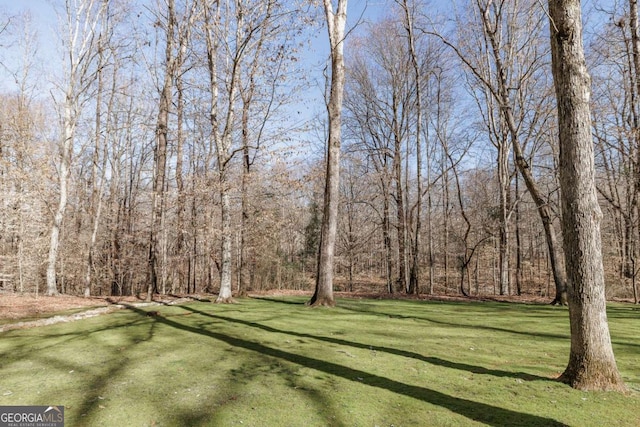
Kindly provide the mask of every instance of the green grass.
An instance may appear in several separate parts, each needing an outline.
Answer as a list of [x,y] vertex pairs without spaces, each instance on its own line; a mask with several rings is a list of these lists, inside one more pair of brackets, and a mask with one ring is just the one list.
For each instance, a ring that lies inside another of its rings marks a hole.
[[219,305],[203,302],[157,308],[162,317],[148,317],[142,309],[126,310],[81,321],[0,334],[0,405],[64,405],[67,426],[482,426],[640,426],[639,308],[620,304],[610,305],[608,314],[619,369],[632,391],[628,396],[616,393],[580,392],[552,380],[565,368],[569,347],[567,309],[548,306],[494,303],[461,303],[367,300],[339,300],[335,309],[305,307],[301,298],[242,299],[237,305]]

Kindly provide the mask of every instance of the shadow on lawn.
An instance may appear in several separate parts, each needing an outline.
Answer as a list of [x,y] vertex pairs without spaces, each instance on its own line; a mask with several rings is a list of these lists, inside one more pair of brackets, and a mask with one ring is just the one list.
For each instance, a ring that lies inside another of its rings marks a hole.
[[180,306],[180,308],[202,315],[227,322],[236,323],[251,327],[256,328],[272,333],[280,333],[298,337],[312,339],[350,347],[381,352],[418,360],[434,365],[465,371],[476,374],[492,375],[498,377],[511,377],[527,381],[544,380],[549,382],[549,378],[543,377],[521,372],[516,372],[488,369],[483,367],[450,361],[434,357],[428,357],[421,354],[395,348],[370,345],[341,339],[302,333],[279,329],[253,322],[246,321],[213,314],[204,312],[188,306]]
[[292,300],[287,298],[288,299],[282,299],[270,297],[266,297],[260,296],[258,297],[254,297],[255,300],[262,301],[266,301],[273,302],[281,304],[292,305],[305,306],[306,304],[310,299],[309,297],[305,297],[306,299],[299,301]]
[[526,331],[522,331],[511,329],[489,326],[475,324],[471,325],[462,323],[447,322],[424,316],[417,316],[397,314],[391,314],[378,311],[352,307],[347,305],[340,305],[342,309],[359,313],[363,313],[391,318],[404,319],[410,319],[424,321],[440,325],[484,330],[510,333],[518,335],[524,335],[545,338],[568,340],[570,337],[568,333],[566,335]]
[[[291,353],[261,344],[225,334],[183,324],[165,317],[155,316],[157,322],[188,332],[218,340],[232,346],[252,351],[332,375],[338,376],[348,380],[387,390],[445,408],[473,420],[493,426],[566,426],[553,419],[518,412],[466,399],[458,398],[427,388],[407,384],[387,378],[371,374],[365,371],[351,368],[334,363]],[[227,321],[239,323],[268,330],[273,328],[209,314],[189,307],[181,306],[179,307],[205,316]],[[146,316],[147,312],[135,307],[128,307],[133,311]],[[280,332],[274,328],[272,332]],[[322,339],[318,337],[308,336],[313,338]]]
[[[91,375],[91,381],[87,382],[71,378],[66,386],[72,384],[83,389],[83,396],[78,405],[67,406],[67,420],[72,421],[77,425],[94,425],[96,415],[104,407],[98,403],[104,399],[105,392],[114,378],[126,371],[129,367],[126,355],[116,363],[107,363],[106,368],[96,375]],[[55,347],[65,346],[71,341],[78,339],[100,340],[100,333],[106,331],[112,331],[122,328],[128,328],[132,326],[139,326],[137,321],[129,323],[90,329],[82,329],[76,332],[70,333],[51,334],[47,337],[56,338],[67,338],[60,341],[56,341],[49,346],[39,347],[36,352],[32,347],[29,353],[29,358],[37,360],[45,366],[62,372],[77,373],[73,375],[90,375],[90,373],[84,365],[61,359]],[[151,323],[145,333],[130,335],[128,341],[117,345],[121,348],[148,341],[152,339],[156,323]],[[40,403],[55,401],[61,398],[59,389]],[[95,349],[105,344],[100,342],[96,342]],[[92,356],[90,352],[87,357],[91,360]]]

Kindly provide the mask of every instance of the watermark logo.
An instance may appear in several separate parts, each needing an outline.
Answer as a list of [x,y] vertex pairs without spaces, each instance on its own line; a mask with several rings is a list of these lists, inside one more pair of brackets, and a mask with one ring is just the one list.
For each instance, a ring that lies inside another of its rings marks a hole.
[[64,406],[0,406],[0,427],[64,427]]

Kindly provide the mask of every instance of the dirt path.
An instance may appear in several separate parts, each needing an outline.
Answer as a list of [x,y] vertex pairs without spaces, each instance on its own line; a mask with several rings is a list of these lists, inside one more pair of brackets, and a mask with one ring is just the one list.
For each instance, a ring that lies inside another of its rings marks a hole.
[[[164,304],[174,304],[189,301],[193,298],[167,297],[149,303],[134,297],[119,298],[109,297],[97,297],[85,298],[63,295],[54,297],[12,294],[0,295],[0,332],[12,330],[29,328],[85,319],[112,312],[132,306],[140,307]],[[76,312],[68,314],[54,314],[74,309]]]

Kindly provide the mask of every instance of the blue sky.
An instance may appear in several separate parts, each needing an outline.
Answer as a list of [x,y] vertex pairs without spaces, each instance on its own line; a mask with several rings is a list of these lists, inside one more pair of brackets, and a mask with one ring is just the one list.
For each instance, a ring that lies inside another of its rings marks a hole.
[[[59,43],[55,35],[57,24],[57,17],[52,5],[64,7],[64,0],[0,0],[0,14],[16,15],[25,10],[29,11],[33,19],[33,27],[38,33],[40,44],[38,55],[38,62],[39,68],[33,71],[39,76],[43,76],[42,82],[56,80],[50,78],[61,61]],[[308,119],[318,114],[324,114],[323,93],[323,71],[328,54],[328,38],[326,28],[322,27],[317,29],[311,39],[309,49],[302,54],[301,59],[305,64],[310,73],[309,78],[312,84],[311,88],[299,97],[301,103],[297,107],[303,117]],[[348,27],[352,27],[358,22],[364,26],[367,22],[374,22],[387,13],[394,0],[349,0],[348,17]],[[0,60],[5,66],[0,72],[0,90],[10,90],[14,84],[13,79],[7,73],[7,68],[15,73],[20,67],[20,60],[12,51],[10,46],[1,46],[0,51]],[[468,0],[430,0],[430,12],[435,14],[452,7],[454,3],[464,4]],[[583,0],[583,10],[588,10],[594,1],[603,4],[610,3],[614,0]],[[546,0],[541,0],[542,4],[546,4]],[[323,14],[319,13],[319,18],[323,18]],[[7,44],[3,36],[2,41]]]

